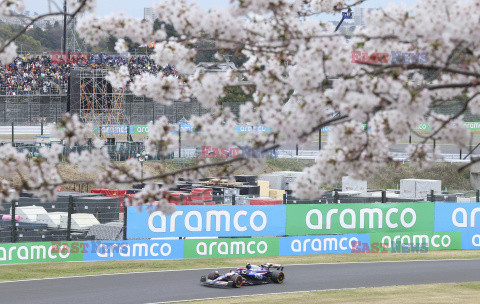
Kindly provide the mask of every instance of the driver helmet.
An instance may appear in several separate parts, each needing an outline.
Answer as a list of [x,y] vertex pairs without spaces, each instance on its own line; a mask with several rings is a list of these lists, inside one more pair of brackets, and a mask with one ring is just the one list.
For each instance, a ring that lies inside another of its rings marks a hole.
[[249,264],[247,264],[246,267],[246,269],[251,269],[251,265]]

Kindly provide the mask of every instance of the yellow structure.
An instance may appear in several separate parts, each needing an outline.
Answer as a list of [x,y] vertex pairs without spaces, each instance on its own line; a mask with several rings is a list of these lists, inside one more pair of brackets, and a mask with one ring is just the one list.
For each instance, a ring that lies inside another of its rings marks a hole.
[[269,188],[270,184],[269,181],[266,181],[258,180],[257,184],[260,188],[260,191],[259,196],[262,197],[268,197],[269,195]]
[[285,194],[285,190],[281,190],[271,189],[269,191],[269,197],[275,199],[283,199],[283,195]]

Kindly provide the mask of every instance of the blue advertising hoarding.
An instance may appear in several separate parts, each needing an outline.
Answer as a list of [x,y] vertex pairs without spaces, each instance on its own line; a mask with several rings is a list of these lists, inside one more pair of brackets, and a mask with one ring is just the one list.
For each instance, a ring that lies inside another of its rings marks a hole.
[[301,255],[323,254],[344,253],[351,253],[355,246],[355,244],[370,244],[370,234],[346,234],[344,235],[319,235],[303,236],[285,237],[279,238],[279,252],[280,256]]
[[435,218],[434,231],[465,231],[475,228],[480,231],[480,204],[476,203],[435,203]]
[[268,127],[264,125],[250,125],[246,124],[248,125],[237,125],[236,128],[237,132],[242,133],[247,133],[252,131],[257,132],[263,132],[270,133],[271,131],[270,127]]
[[480,229],[469,229],[461,232],[461,238],[462,236],[461,245],[461,249],[464,250],[480,250]]
[[184,255],[184,240],[137,240],[135,241],[85,241],[83,259],[85,261],[102,261],[125,260],[153,260],[157,259],[161,260],[168,259],[183,259]]
[[149,213],[145,206],[140,212],[134,207],[128,207],[127,235],[128,239],[137,238],[185,237],[225,237],[270,236],[281,236],[285,235],[286,229],[286,208],[284,205],[266,206],[255,206],[251,205],[241,206],[230,206],[176,206],[176,210],[173,214],[166,216],[160,211],[156,211]]

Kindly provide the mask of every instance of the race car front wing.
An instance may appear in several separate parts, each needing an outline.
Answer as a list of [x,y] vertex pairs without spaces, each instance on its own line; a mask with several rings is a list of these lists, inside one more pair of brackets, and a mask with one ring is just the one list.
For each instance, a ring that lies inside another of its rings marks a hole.
[[233,287],[233,281],[225,281],[216,279],[214,280],[207,279],[207,277],[206,276],[202,276],[200,280],[200,283],[201,281],[202,285],[212,287]]

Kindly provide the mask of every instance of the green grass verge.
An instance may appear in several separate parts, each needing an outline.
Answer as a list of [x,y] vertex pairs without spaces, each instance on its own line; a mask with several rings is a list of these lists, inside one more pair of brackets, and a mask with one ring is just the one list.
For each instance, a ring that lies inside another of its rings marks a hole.
[[389,261],[414,260],[455,259],[480,259],[480,251],[436,251],[425,253],[408,253],[403,254],[385,253],[386,254],[372,253],[334,254],[274,257],[203,259],[168,260],[148,261],[123,261],[101,262],[77,262],[24,264],[0,266],[0,281],[5,281],[48,278],[84,275],[105,274],[129,272],[138,272],[185,269],[228,267],[243,265],[247,263],[258,264],[269,262],[284,264],[300,264],[323,263]]
[[[465,283],[433,284],[364,288],[327,291],[287,293],[283,294],[275,294],[260,296],[244,296],[236,298],[229,298],[221,299],[221,304],[228,304],[239,303],[246,304],[263,303],[267,304],[272,303],[294,304],[299,303],[340,303],[344,304],[355,303],[372,303],[376,304],[385,303],[434,304],[459,303],[479,303],[480,295],[480,282]],[[180,302],[182,303],[202,304],[209,303],[218,303],[218,300],[190,301]]]

